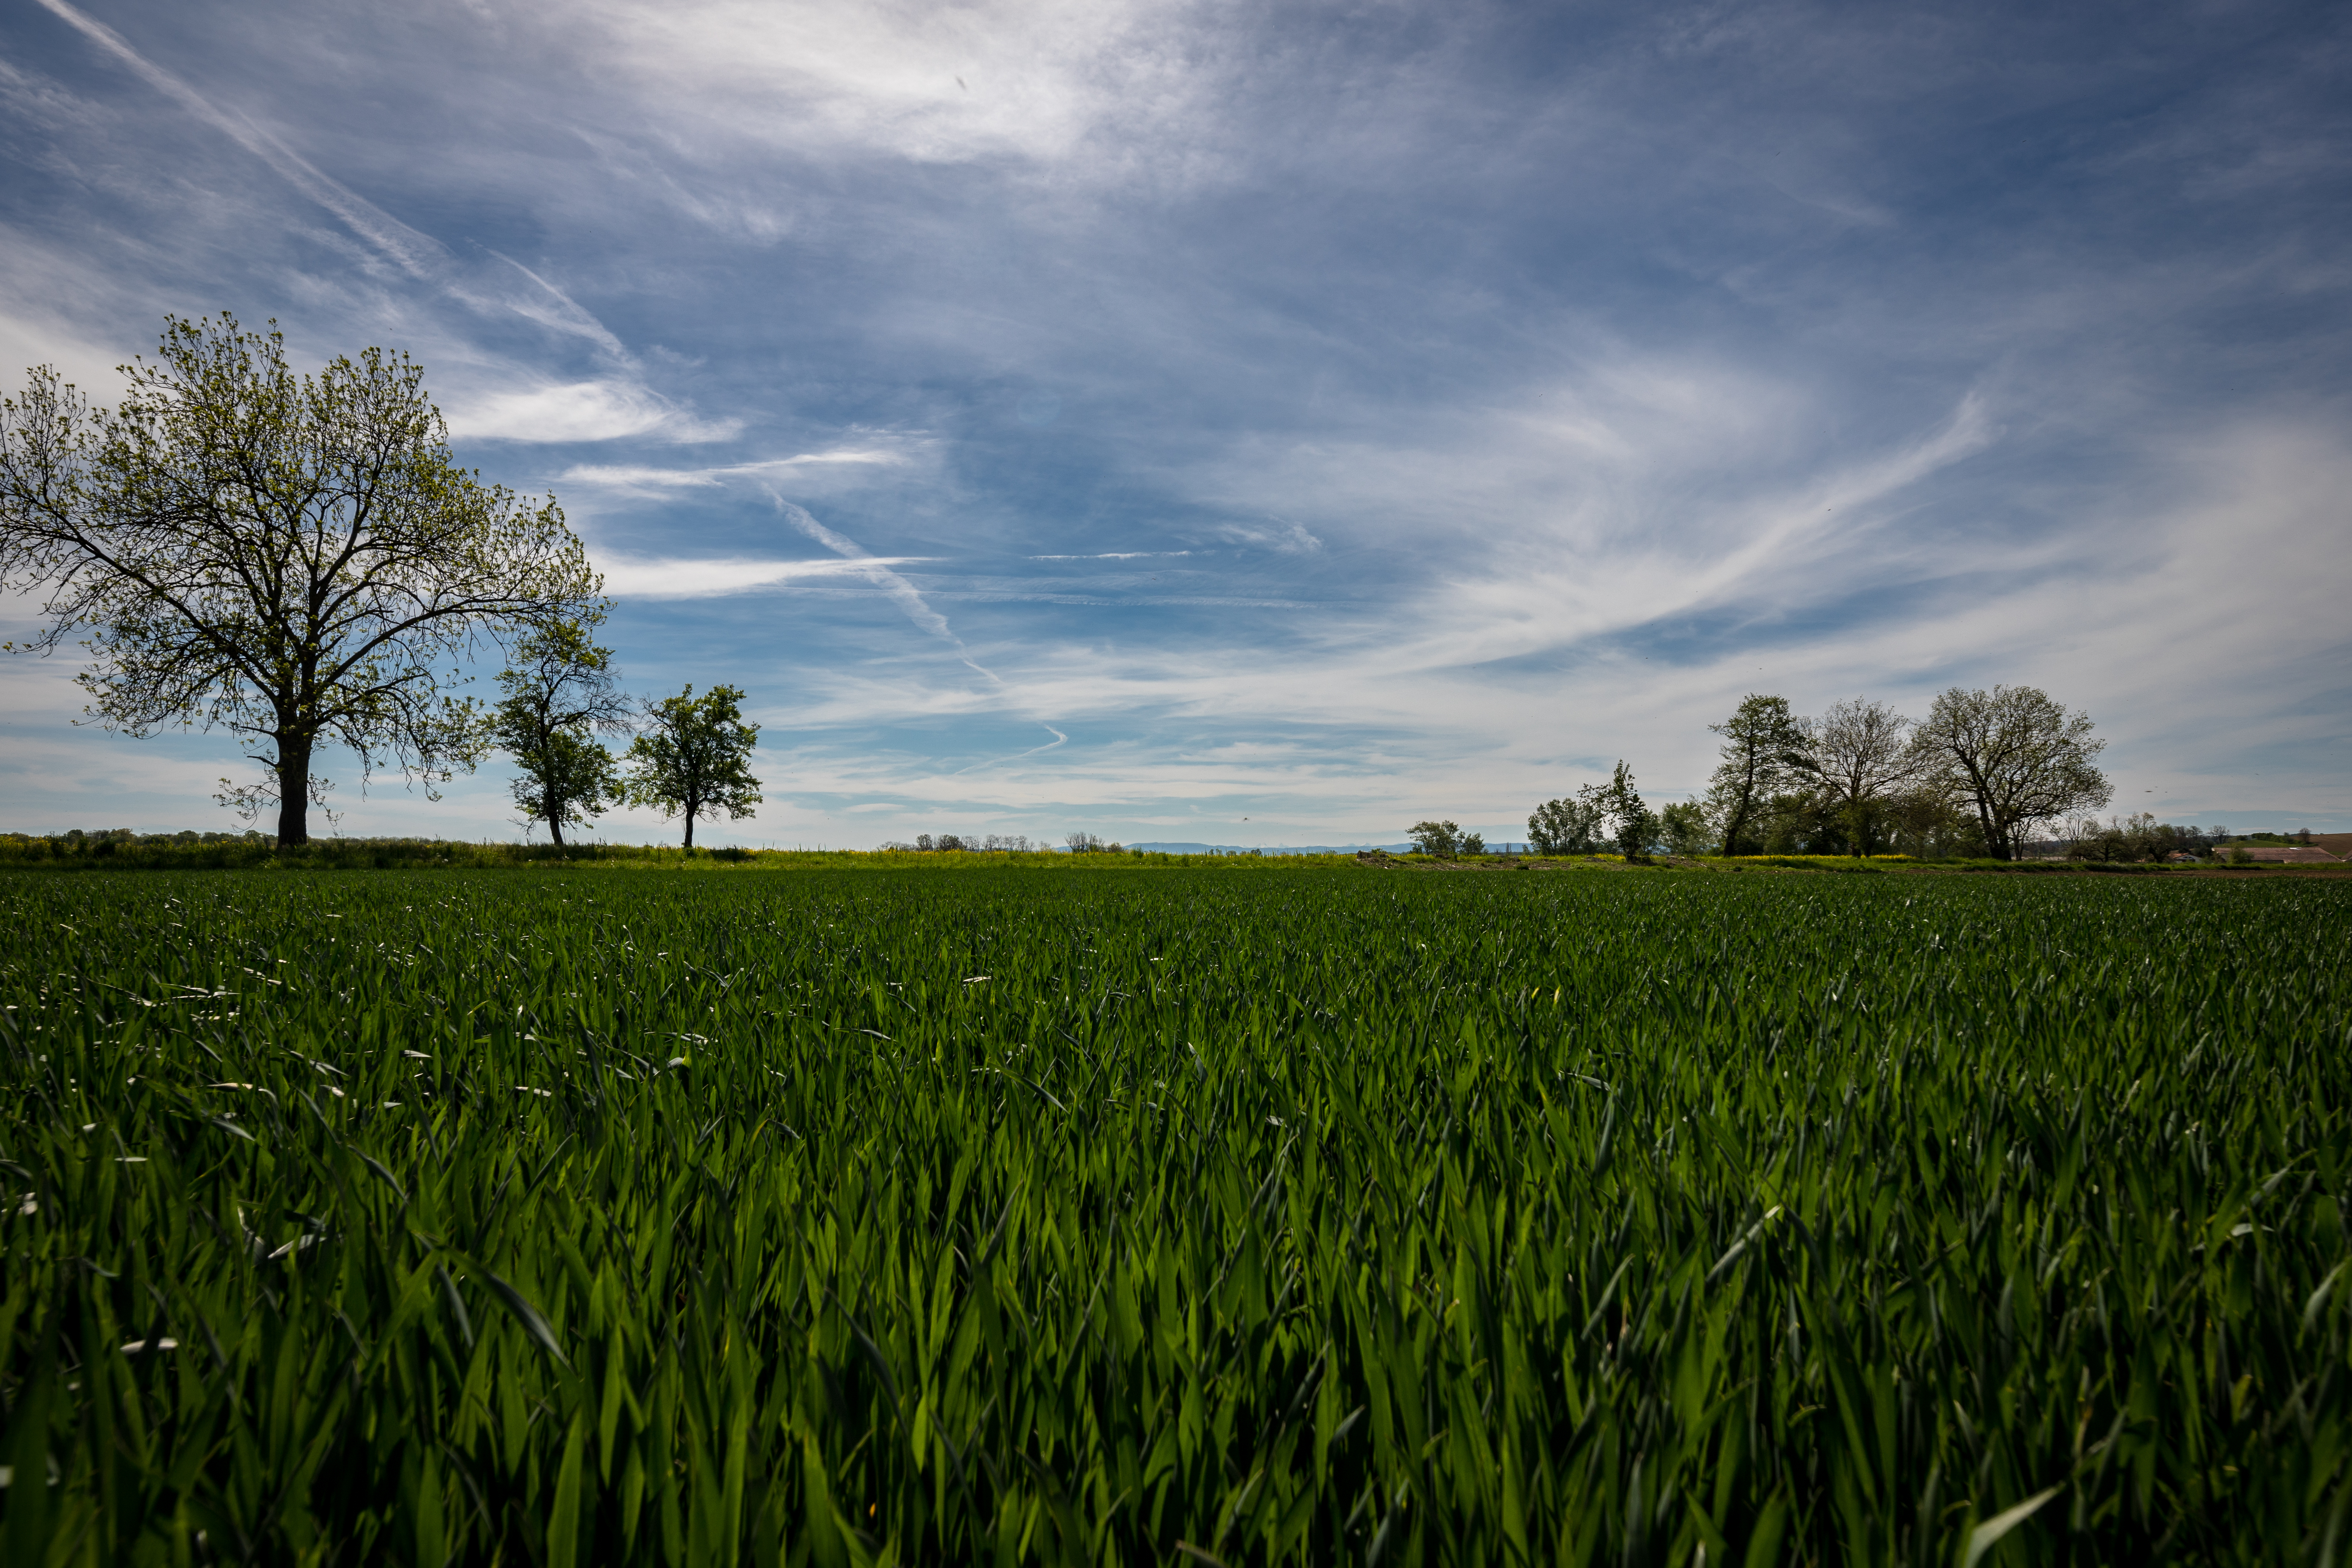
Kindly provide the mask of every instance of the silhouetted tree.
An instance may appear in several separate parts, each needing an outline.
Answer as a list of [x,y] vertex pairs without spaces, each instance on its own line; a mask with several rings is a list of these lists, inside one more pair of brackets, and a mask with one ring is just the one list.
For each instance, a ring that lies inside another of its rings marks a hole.
[[2094,761],[2106,742],[2090,737],[2094,725],[2086,713],[2071,712],[2035,688],[1997,686],[1990,691],[1951,689],[1937,697],[1918,733],[1917,752],[1923,763],[1948,778],[1952,789],[1974,805],[1989,855],[2000,859],[2013,859],[2021,835],[2034,825],[2106,805],[2113,789]]
[[494,742],[512,755],[520,774],[510,784],[515,801],[532,819],[547,823],[552,841],[561,847],[566,824],[585,824],[626,798],[614,759],[595,735],[628,731],[628,701],[615,685],[610,651],[591,642],[588,630],[603,617],[593,614],[583,620],[558,620],[528,632],[516,646],[513,663],[498,679],[505,695],[493,710],[488,731]]
[[741,689],[718,685],[697,700],[690,683],[679,696],[649,701],[642,709],[646,730],[633,742],[625,756],[634,766],[627,779],[628,799],[685,818],[684,846],[691,848],[696,818],[725,813],[731,820],[745,817],[761,800],[760,781],[748,772],[748,756],[757,744],[758,728],[740,721]]
[[1822,718],[1805,724],[1806,744],[1790,763],[1828,805],[1841,812],[1847,823],[1848,853],[1861,857],[1871,809],[1895,790],[1930,770],[1932,762],[1910,744],[1912,722],[1884,702],[1858,698],[1833,705]]

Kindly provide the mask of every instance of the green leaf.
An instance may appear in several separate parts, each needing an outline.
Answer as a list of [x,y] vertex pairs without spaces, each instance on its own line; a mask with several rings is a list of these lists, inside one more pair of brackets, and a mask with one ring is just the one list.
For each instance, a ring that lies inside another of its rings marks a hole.
[[2062,1482],[1979,1523],[1969,1532],[1962,1556],[1961,1568],[1972,1568],[2006,1536],[2062,1491],[2064,1486]]
[[535,1342],[560,1363],[568,1367],[569,1363],[551,1327],[537,1308],[515,1287],[498,1274],[468,1258],[467,1265],[475,1269]]
[[547,1568],[574,1568],[581,1520],[582,1475],[588,1432],[587,1410],[583,1406],[571,1423],[555,1485],[553,1500],[545,1538]]

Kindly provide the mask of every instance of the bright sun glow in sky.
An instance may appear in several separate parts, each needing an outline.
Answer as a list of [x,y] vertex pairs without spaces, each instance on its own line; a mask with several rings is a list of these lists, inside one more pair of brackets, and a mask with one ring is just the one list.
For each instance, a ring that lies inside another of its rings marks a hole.
[[[1719,721],[1748,690],[1784,693],[1804,712],[1863,693],[1920,715],[1943,686],[2029,682],[2095,717],[2122,809],[2243,827],[2352,827],[2352,9],[2318,5],[1483,5],[678,0],[578,3],[26,0],[0,16],[0,383],[52,362],[102,399],[173,311],[278,320],[299,365],[379,343],[417,358],[470,466],[562,500],[618,601],[608,636],[633,691],[733,681],[763,727],[761,815],[698,836],[715,842],[866,846],[923,830],[1263,844],[1391,841],[1432,815],[1517,839],[1529,808],[1628,762],[1654,800],[1703,788]],[[84,727],[66,656],[0,663],[0,828],[229,826],[213,781],[251,770],[225,734],[134,741]],[[341,782],[343,833],[517,837],[495,763],[433,805],[391,780]],[[650,815],[606,819],[611,837],[669,836]]]

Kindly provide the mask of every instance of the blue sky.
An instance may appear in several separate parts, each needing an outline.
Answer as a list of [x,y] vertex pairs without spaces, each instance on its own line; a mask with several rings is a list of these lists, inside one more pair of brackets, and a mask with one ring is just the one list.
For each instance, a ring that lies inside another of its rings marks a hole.
[[[1917,714],[1948,684],[2034,683],[2097,720],[2121,808],[2235,826],[2352,828],[2352,13],[2324,5],[1946,6],[724,3],[368,5],[13,0],[0,13],[0,377],[53,362],[101,397],[173,311],[278,319],[299,363],[383,343],[419,359],[468,464],[523,491],[554,490],[608,576],[612,642],[633,690],[734,681],[761,724],[766,805],[715,840],[864,846],[928,829],[1268,844],[1391,839],[1430,815],[1516,838],[1531,806],[1628,762],[1654,798],[1703,788],[1718,721],[1750,689],[1785,694],[1804,712],[1863,693]],[[135,741],[85,728],[64,657],[0,666],[0,827],[234,826],[211,781],[246,767],[225,735]],[[342,832],[516,836],[495,763],[433,804],[390,780],[341,785]],[[624,815],[604,831],[634,839],[675,830]]]

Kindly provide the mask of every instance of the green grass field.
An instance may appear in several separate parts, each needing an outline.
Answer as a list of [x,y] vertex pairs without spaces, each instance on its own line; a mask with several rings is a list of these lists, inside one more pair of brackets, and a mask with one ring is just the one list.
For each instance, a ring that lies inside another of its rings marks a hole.
[[2332,1563],[2352,1549],[2352,887],[2310,879],[1397,874],[1340,867],[673,873],[620,869],[2,875],[0,1300],[6,1563]]

